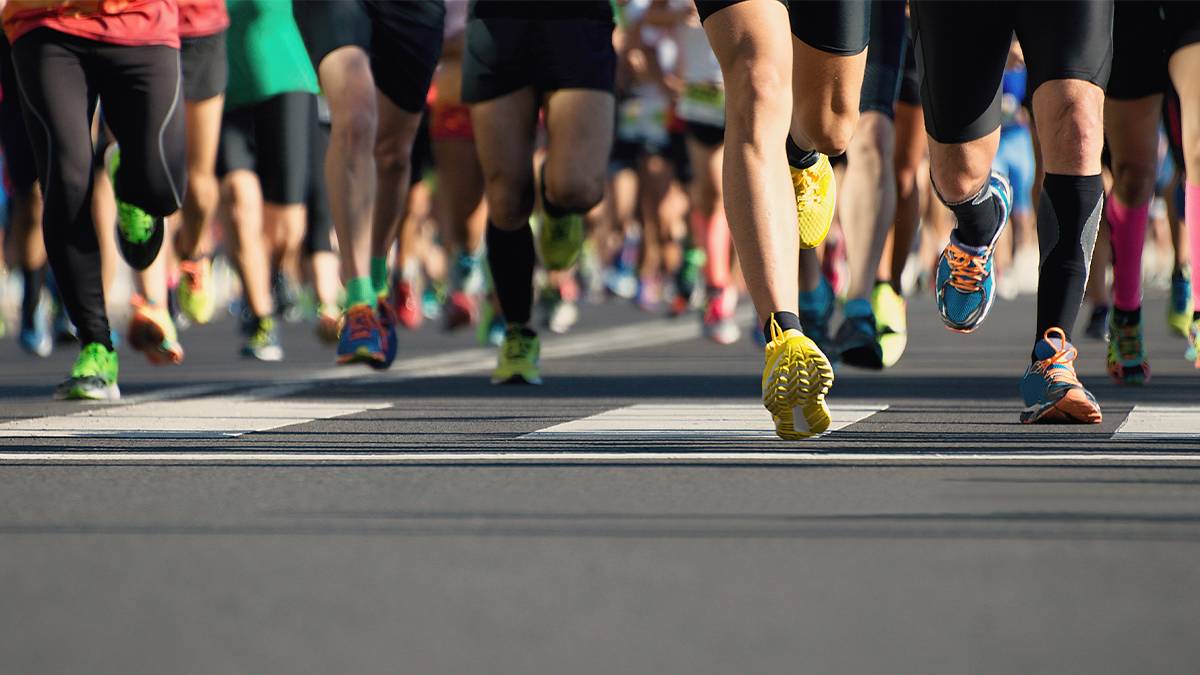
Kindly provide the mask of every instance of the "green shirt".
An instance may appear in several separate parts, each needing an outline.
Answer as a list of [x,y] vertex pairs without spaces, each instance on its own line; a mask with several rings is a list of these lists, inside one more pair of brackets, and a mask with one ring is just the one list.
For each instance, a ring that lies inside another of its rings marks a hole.
[[318,82],[307,51],[293,17],[291,0],[226,0],[231,23],[226,36],[229,73],[225,104],[227,110],[253,104],[286,92],[318,92]]

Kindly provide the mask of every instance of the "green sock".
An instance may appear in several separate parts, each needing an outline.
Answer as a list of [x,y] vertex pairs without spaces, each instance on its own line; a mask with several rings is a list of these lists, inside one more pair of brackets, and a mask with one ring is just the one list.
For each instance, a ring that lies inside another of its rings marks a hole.
[[356,305],[364,305],[373,306],[376,301],[376,296],[370,277],[357,277],[350,280],[346,286],[347,300],[347,304],[350,308]]
[[386,257],[378,257],[372,256],[370,262],[370,279],[376,295],[387,295],[388,291],[388,266]]

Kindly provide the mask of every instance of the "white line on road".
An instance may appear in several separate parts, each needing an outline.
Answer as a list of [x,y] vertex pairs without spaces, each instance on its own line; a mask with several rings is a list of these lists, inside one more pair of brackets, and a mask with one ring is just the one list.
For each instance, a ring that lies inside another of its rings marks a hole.
[[1113,435],[1113,440],[1195,440],[1200,442],[1200,407],[1196,406],[1183,407],[1178,406],[1136,405]]

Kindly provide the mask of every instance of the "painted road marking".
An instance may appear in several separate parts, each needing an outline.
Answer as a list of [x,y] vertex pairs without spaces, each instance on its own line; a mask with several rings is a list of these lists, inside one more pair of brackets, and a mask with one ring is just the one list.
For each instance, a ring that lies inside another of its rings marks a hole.
[[47,437],[144,439],[163,438],[230,438],[248,433],[348,415],[368,410],[390,407],[390,403],[359,401],[314,402],[267,398],[266,394],[287,394],[292,388],[275,387],[259,390],[257,395],[225,396],[210,396],[181,400],[152,401],[133,405],[93,407],[73,414],[21,420],[0,423],[0,437],[43,438]]
[[[616,409],[549,427],[524,435],[521,439],[565,441],[613,440],[628,441],[777,441],[775,430],[769,413],[759,403],[749,404],[640,404]],[[865,404],[835,404],[831,406],[832,423],[828,434],[842,429],[885,409],[887,405]]]
[[1113,435],[1113,440],[1200,440],[1200,407],[1194,406],[1186,407],[1178,406],[1136,405]]

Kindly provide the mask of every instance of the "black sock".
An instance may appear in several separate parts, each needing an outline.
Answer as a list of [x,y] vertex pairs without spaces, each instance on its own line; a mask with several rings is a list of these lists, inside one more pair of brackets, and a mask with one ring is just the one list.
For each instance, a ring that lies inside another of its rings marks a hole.
[[532,283],[535,260],[534,242],[531,230],[526,224],[511,232],[497,228],[489,219],[486,232],[487,257],[495,290],[506,322],[513,324],[528,324],[531,315],[533,292]]
[[1194,321],[1200,320],[1200,310],[1197,310],[1193,312],[1192,319]]
[[798,315],[790,312],[773,312],[764,324],[763,333],[768,343],[772,338],[772,334],[771,330],[772,322],[776,322],[783,331],[790,330],[802,331],[801,325]]
[[810,167],[816,163],[820,156],[818,152],[814,150],[803,150],[795,143],[789,135],[786,142],[786,149],[788,161],[790,166],[797,169],[805,169]]
[[1103,183],[1100,175],[1076,176],[1046,174],[1037,216],[1037,227],[1041,260],[1037,304],[1037,325],[1035,342],[1041,340],[1045,330],[1052,327],[1061,327],[1069,340],[1082,303],[1091,259],[1103,206]]
[[23,267],[21,271],[24,285],[21,309],[21,328],[32,328],[45,279],[46,265],[36,269],[31,269]]
[[986,182],[979,192],[965,200],[952,204],[942,200],[955,216],[956,222],[955,236],[961,243],[975,247],[988,246],[1002,224],[1000,220],[1002,208],[999,201],[990,190]]
[[1114,321],[1118,326],[1126,326],[1135,325],[1140,322],[1140,315],[1141,307],[1128,311],[1113,307],[1112,309]]

